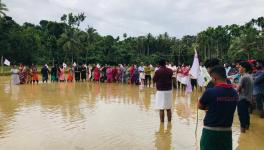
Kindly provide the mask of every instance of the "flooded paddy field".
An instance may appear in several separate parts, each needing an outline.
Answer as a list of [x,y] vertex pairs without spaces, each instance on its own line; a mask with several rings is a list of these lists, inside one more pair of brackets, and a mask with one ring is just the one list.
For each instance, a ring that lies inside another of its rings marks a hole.
[[[31,85],[10,85],[9,77],[0,77],[0,150],[57,150],[61,149],[66,150],[81,150],[96,149],[100,150],[109,149],[132,149],[141,150],[151,149],[165,150],[169,149],[184,150],[192,150],[199,149],[199,145],[202,127],[203,111],[198,111],[198,131],[196,137],[195,133],[197,110],[197,100],[202,93],[197,92],[187,95],[182,91],[173,90],[173,118],[171,124],[166,123],[160,125],[158,112],[153,108],[154,102],[155,88],[145,88],[141,91],[138,86],[123,84],[109,84],[105,83],[101,84],[89,82],[81,83],[54,83]],[[245,134],[240,134],[239,121],[236,113],[233,128],[233,148],[239,150],[260,150],[264,149],[264,120],[253,114],[251,117],[251,129]]]

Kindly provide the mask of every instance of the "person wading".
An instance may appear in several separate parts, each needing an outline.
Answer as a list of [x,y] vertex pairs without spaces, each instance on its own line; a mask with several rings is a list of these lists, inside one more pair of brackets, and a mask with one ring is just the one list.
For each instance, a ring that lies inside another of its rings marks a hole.
[[232,132],[231,127],[233,122],[234,112],[235,112],[238,100],[238,95],[236,91],[231,84],[226,84],[226,75],[225,68],[221,66],[217,66],[212,68],[210,74],[213,80],[214,87],[207,89],[203,94],[199,101],[198,105],[199,109],[206,110],[206,114],[204,120],[204,125],[201,138],[200,145],[200,150],[232,150]]
[[249,110],[251,103],[252,105],[253,91],[253,79],[251,75],[249,74],[251,71],[251,67],[249,63],[247,62],[240,62],[239,65],[239,71],[242,76],[239,83],[238,90],[239,94],[238,111],[239,121],[240,119],[241,132],[244,133],[246,132],[246,129],[249,129],[250,123],[250,115]]
[[253,78],[254,76],[254,81],[253,94],[254,94],[256,98],[257,108],[260,114],[260,117],[263,118],[264,118],[264,111],[263,107],[264,101],[264,62],[260,60],[257,62],[257,66],[258,70],[254,75]]
[[173,73],[172,70],[166,67],[166,63],[165,60],[160,60],[159,63],[159,68],[155,73],[154,77],[153,78],[153,82],[156,83],[156,89],[157,89],[155,101],[155,108],[159,110],[160,112],[160,121],[163,122],[164,122],[164,110],[167,110],[167,114],[168,122],[171,122],[172,112],[171,114],[172,102],[172,77]]

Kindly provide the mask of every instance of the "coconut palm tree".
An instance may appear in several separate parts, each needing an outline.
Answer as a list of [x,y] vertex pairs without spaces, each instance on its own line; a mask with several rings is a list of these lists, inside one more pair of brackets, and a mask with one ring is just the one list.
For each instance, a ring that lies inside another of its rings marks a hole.
[[1,0],[0,1],[0,16],[5,16],[5,11],[9,11],[8,10],[5,4],[1,2],[3,1]]

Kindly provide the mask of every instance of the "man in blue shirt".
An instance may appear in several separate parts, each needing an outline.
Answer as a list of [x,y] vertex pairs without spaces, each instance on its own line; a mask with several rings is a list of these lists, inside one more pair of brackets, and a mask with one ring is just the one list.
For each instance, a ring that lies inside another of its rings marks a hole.
[[234,114],[238,100],[238,95],[236,91],[231,84],[226,84],[226,75],[225,68],[221,66],[216,66],[210,70],[210,73],[214,87],[207,89],[204,93],[199,101],[199,109],[206,110],[206,115],[204,119],[204,126],[200,143],[201,150],[232,150],[232,132],[231,128],[233,121]]

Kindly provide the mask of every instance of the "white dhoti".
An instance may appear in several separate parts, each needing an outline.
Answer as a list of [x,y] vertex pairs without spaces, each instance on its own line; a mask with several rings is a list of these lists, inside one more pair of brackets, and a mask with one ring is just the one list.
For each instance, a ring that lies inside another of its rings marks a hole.
[[156,92],[155,101],[155,109],[161,110],[166,109],[171,109],[172,107],[172,90],[168,91],[158,91]]
[[182,77],[180,82],[185,85],[187,85],[189,78],[188,76],[184,76]]
[[143,80],[145,79],[145,73],[141,72],[140,75],[140,79]]

